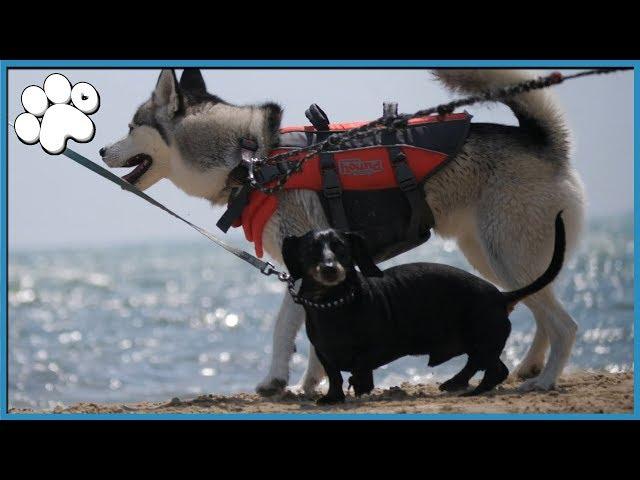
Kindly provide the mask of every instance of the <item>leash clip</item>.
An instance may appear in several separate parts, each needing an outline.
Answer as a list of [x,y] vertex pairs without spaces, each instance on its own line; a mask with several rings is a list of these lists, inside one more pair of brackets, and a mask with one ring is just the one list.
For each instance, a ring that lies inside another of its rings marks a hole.
[[284,272],[279,272],[278,275],[278,279],[282,282],[289,283],[287,284],[292,284],[294,283],[291,277],[288,273]]
[[265,275],[267,276],[278,273],[274,265],[269,262],[266,262],[263,267],[260,268],[260,272]]
[[262,164],[262,160],[254,157],[249,158],[242,158],[242,165],[246,167],[247,171],[247,178],[249,183],[252,187],[256,187],[257,183],[255,176],[254,168]]
[[291,277],[287,272],[277,270],[275,266],[269,262],[265,262],[264,266],[260,268],[260,272],[267,276],[273,275],[277,275],[278,280],[284,283],[294,284]]

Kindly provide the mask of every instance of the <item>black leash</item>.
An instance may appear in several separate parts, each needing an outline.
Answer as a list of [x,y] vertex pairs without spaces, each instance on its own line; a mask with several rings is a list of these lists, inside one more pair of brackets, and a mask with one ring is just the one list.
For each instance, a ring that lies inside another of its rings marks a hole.
[[[400,130],[406,128],[409,120],[434,114],[443,115],[452,113],[456,108],[486,102],[499,101],[520,94],[549,87],[566,81],[588,76],[607,74],[630,69],[631,68],[604,68],[588,70],[564,76],[559,72],[503,87],[486,90],[480,94],[467,97],[429,108],[418,111],[412,114],[406,114],[385,116],[356,128],[343,132],[332,134],[322,141],[305,147],[286,152],[264,159],[254,159],[248,166],[249,174],[248,178],[250,186],[266,194],[273,194],[281,190],[292,174],[300,171],[308,160],[321,152],[331,150],[338,150],[349,142],[374,134],[382,130],[391,131]],[[306,153],[303,157],[297,159],[293,166],[281,174],[271,187],[267,187],[256,180],[255,168],[259,169],[263,164],[273,164]]]
[[326,302],[314,302],[299,295],[295,290],[295,282],[287,272],[279,271],[272,263],[263,261],[247,252],[227,244],[205,229],[194,224],[170,209],[133,185],[99,165],[71,149],[67,147],[62,153],[75,162],[118,185],[124,190],[128,191],[159,208],[190,226],[204,236],[229,252],[253,266],[266,276],[276,275],[279,281],[286,283],[294,302],[320,309],[334,308],[350,302],[355,298],[355,292],[351,291],[343,298]]
[[65,148],[64,155],[101,176],[119,185],[122,189],[130,192],[151,204],[159,208],[185,223],[207,238],[223,248],[227,251],[248,263],[265,275],[277,275],[279,280],[283,282],[289,282],[290,278],[288,273],[278,271],[272,263],[263,261],[247,252],[227,244],[205,229],[196,225],[173,211],[133,185],[106,169],[69,148]]
[[[312,145],[268,158],[269,163],[282,160],[308,152],[290,169],[284,172],[273,187],[266,187],[255,180],[254,169],[267,161],[259,159],[243,159],[248,168],[250,185],[266,194],[273,194],[282,188],[291,175],[301,170],[307,160],[320,152],[342,146],[348,141],[370,135],[381,129],[394,130],[405,128],[410,119],[430,115],[436,113],[440,115],[451,113],[457,108],[483,102],[500,100],[508,97],[558,84],[568,80],[586,76],[611,73],[629,68],[601,68],[564,76],[556,72],[547,76],[496,89],[488,90],[482,94],[468,97],[409,114],[386,116],[340,134],[332,134],[327,139]],[[295,302],[319,308],[327,308],[340,305],[352,299],[351,297],[324,304],[315,303],[301,297],[295,292],[294,281],[288,273],[280,271],[271,263],[263,261],[247,252],[227,244],[205,229],[196,225],[184,218],[125,180],[71,149],[67,148],[62,153],[70,159],[157,207],[183,222],[232,254],[250,264],[266,276],[277,275],[278,280],[286,284]],[[14,125],[10,124],[15,129]]]
[[[142,191],[132,184],[124,180],[110,171],[71,149],[67,147],[62,154],[84,167],[119,186],[124,190],[128,191],[185,223],[213,242],[220,246],[232,254],[248,263],[265,275],[276,275],[280,281],[293,284],[288,273],[279,271],[269,262],[265,262],[245,251],[227,244],[205,229],[196,225],[173,211],[147,194]],[[8,123],[14,128],[14,124]]]

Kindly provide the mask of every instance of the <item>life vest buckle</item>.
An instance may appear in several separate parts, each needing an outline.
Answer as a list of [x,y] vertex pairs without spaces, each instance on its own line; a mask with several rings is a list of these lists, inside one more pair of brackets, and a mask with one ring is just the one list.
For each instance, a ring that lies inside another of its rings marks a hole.
[[406,162],[406,155],[401,151],[393,156],[392,160],[396,174],[396,178],[399,188],[406,193],[415,190],[418,184],[414,174]]
[[334,199],[342,196],[342,188],[340,180],[336,170],[332,154],[327,152],[323,152],[320,157],[321,157],[320,163],[324,196],[329,199]]
[[400,188],[403,192],[406,192],[414,190],[417,188],[417,183],[415,178],[412,172],[408,169],[400,168],[400,171],[398,173],[398,184]]
[[337,198],[342,196],[342,188],[339,182],[339,178],[334,170],[325,170],[323,173],[323,192],[325,197],[329,199]]

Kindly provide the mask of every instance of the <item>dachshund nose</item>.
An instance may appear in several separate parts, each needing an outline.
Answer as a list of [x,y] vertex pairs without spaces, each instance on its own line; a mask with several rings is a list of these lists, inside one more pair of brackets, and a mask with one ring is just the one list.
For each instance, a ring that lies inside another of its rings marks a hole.
[[331,263],[332,264],[325,264],[321,265],[320,270],[321,274],[324,276],[330,277],[334,277],[338,274],[338,270],[335,264]]
[[102,147],[99,151],[100,156],[103,157],[104,157],[104,156],[106,152],[106,148],[104,147]]

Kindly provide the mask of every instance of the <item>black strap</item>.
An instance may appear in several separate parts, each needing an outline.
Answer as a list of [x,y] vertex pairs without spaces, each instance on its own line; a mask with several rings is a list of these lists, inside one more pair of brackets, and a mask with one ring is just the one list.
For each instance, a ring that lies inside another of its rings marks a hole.
[[254,153],[258,150],[258,145],[256,141],[250,138],[241,138],[239,142],[240,148],[243,150],[247,150]]
[[220,246],[229,252],[260,270],[263,273],[268,275],[279,272],[268,262],[263,261],[248,253],[240,249],[227,244],[206,230],[194,224],[176,213],[128,182],[69,148],[67,148],[62,153],[69,158],[86,168],[118,185],[123,189],[132,193],[185,223],[213,242]]
[[[244,209],[249,202],[249,195],[251,191],[251,187],[247,185],[243,185],[235,190],[235,195],[230,196],[227,209],[215,225],[226,234],[236,219],[240,217]],[[238,184],[243,184],[247,178],[247,165],[252,162],[255,154],[258,149],[258,145],[256,141],[250,138],[240,138],[239,143],[241,163],[230,172],[229,179]]]
[[240,187],[236,194],[229,201],[227,209],[219,219],[216,225],[220,230],[226,233],[237,218],[241,216],[244,209],[249,203],[249,195],[251,191],[251,186],[245,185]]
[[[420,237],[420,230],[421,218],[426,214],[432,217],[432,212],[428,209],[424,193],[421,194],[418,183],[414,175],[406,161],[406,156],[402,151],[400,146],[395,145],[387,147],[394,170],[397,182],[399,187],[405,195],[411,207],[411,214],[409,226],[407,230],[407,239],[416,239]],[[433,217],[428,224],[433,225]]]
[[248,176],[248,169],[244,164],[240,164],[230,171],[228,178],[228,182],[233,186],[240,186],[247,182],[246,181]]
[[266,185],[275,179],[286,174],[287,171],[294,167],[294,162],[288,162],[287,160],[271,164],[261,164],[258,169],[254,171],[254,175],[257,182],[263,185]]
[[337,171],[336,170],[332,152],[320,152],[320,163],[324,196],[328,201],[332,227],[340,230],[349,231],[349,225],[342,200],[342,189]]

